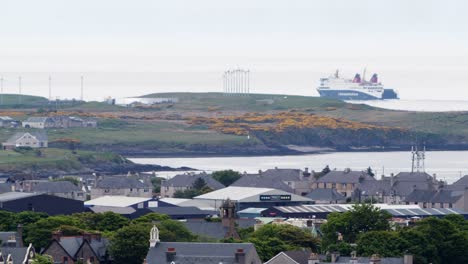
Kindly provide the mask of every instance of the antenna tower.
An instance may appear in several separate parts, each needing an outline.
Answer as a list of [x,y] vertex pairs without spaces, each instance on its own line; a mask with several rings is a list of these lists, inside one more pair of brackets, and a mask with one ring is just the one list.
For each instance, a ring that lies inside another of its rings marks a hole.
[[417,146],[413,146],[411,151],[412,155],[412,169],[411,171],[412,173],[417,172],[425,172],[425,153],[426,149],[424,145],[423,150],[419,150]]

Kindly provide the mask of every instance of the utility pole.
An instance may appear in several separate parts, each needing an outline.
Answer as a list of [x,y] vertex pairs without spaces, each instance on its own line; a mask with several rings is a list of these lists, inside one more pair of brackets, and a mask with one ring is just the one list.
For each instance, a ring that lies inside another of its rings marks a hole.
[[49,76],[48,81],[49,97],[48,95],[49,101],[50,103],[52,100],[52,91],[51,84],[52,80],[51,76]]
[[18,86],[19,90],[18,99],[18,104],[19,106],[22,102],[21,98],[22,88],[22,78],[20,75],[18,78]]
[[85,77],[81,76],[81,91],[80,100],[83,101],[84,101],[84,92],[83,88],[84,78]]
[[3,105],[3,95],[4,89],[3,84],[4,80],[3,77],[4,76],[0,77],[0,92],[1,90],[0,99],[0,104]]

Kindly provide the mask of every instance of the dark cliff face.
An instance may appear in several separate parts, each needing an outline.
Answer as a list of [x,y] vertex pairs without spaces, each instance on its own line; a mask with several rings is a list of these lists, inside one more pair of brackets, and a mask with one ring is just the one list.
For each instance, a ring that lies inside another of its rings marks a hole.
[[0,172],[0,176],[7,176],[11,181],[36,179],[69,175],[89,175],[93,173],[97,173],[105,175],[127,174],[129,172],[135,173],[136,172],[168,171],[187,170],[195,170],[187,167],[175,168],[165,166],[155,165],[137,164],[129,162],[125,164],[107,163],[88,165],[84,164],[82,168],[65,170],[57,168],[54,169],[50,168],[39,168],[15,169]]

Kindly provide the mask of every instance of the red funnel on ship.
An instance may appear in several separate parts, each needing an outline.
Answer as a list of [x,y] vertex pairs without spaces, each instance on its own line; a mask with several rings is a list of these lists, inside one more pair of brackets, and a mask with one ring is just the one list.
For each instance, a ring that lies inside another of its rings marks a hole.
[[378,83],[378,76],[375,72],[372,76],[372,78],[370,80],[371,83]]
[[353,83],[360,83],[361,81],[361,79],[360,74],[356,74],[353,80]]

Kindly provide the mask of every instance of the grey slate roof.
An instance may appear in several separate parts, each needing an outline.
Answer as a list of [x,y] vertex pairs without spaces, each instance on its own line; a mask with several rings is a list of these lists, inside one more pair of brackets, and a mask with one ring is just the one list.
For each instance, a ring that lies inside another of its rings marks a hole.
[[8,183],[0,183],[0,194],[2,193],[11,192],[12,190],[12,184]]
[[432,179],[432,176],[424,172],[400,172],[395,176],[398,180],[399,181],[420,182],[424,182]]
[[41,123],[45,123],[46,121],[51,120],[49,117],[31,117],[27,118],[24,122]]
[[253,264],[260,264],[262,263],[257,254],[254,246],[250,243],[202,243],[180,242],[159,242],[156,246],[149,249],[146,259],[148,264],[166,264],[171,263],[166,260],[166,252],[168,248],[174,248],[176,252],[174,263],[181,264],[217,264],[221,263],[226,264],[232,264],[237,263],[235,259],[235,254],[238,249],[242,249],[245,253],[246,257],[246,263]]
[[5,261],[6,263],[6,260],[7,256],[11,254],[12,260],[13,258],[13,263],[23,263],[23,261],[25,258],[28,251],[28,248],[26,247],[2,247],[0,250],[1,251]]
[[228,229],[222,226],[222,223],[218,222],[208,222],[204,220],[199,220],[201,221],[192,221],[182,222],[190,232],[194,234],[199,236],[212,238],[216,239],[220,239],[224,238],[225,234],[227,233]]
[[[280,252],[272,258],[263,264],[301,264],[301,263],[296,261],[289,256],[284,253],[285,252]],[[307,264],[307,262],[304,263]]]
[[451,190],[420,190],[416,189],[406,197],[405,201],[410,202],[415,202],[438,203],[454,203],[458,201],[463,196],[463,192]]
[[[8,231],[4,232],[0,232],[1,247],[7,247],[8,241],[11,236],[14,236],[16,241],[16,239],[17,235],[17,233],[13,231]],[[16,248],[17,243],[18,242],[16,242],[15,246]]]
[[262,176],[271,178],[272,179],[279,179],[283,181],[300,181],[301,179],[300,174],[301,176],[302,171],[298,169],[280,169],[276,168],[274,169],[269,169],[261,173]]
[[[192,233],[201,236],[208,237],[216,239],[222,239],[228,230],[228,229],[223,226],[221,222],[208,222],[204,220],[187,220],[186,222],[182,222]],[[244,228],[253,227],[256,223],[255,219],[236,219],[236,223],[239,228]]]
[[[69,255],[74,256],[75,256],[80,247],[83,242],[83,238],[78,236],[76,237],[61,237],[60,241],[59,242],[62,247],[66,250]],[[97,239],[92,239],[90,243],[89,243],[94,252],[100,257],[106,256],[105,255],[107,246],[109,245],[109,241],[105,238],[101,238],[101,240],[99,241],[95,240]]]
[[39,182],[31,188],[33,192],[46,193],[66,193],[77,192],[81,192],[81,190],[79,187],[68,181],[57,181],[53,182]]
[[383,180],[369,181],[364,181],[364,182],[360,184],[359,189],[362,193],[364,191],[366,195],[388,194],[390,194],[392,190],[392,188],[390,180],[384,179]]
[[43,131],[39,131],[35,132],[17,132],[6,141],[6,143],[14,144],[19,139],[25,135],[25,134],[29,134],[37,139],[37,140],[42,141],[48,141],[48,139],[47,134]]
[[170,179],[161,183],[162,186],[184,187],[191,187],[195,181],[199,178],[201,178],[206,182],[207,186],[214,190],[217,190],[225,187],[225,186],[216,180],[211,177],[213,176],[202,173],[200,174],[181,174],[177,175]]
[[312,190],[310,193],[305,196],[305,197],[310,198],[310,199],[315,201],[316,200],[328,201],[332,202],[333,201],[342,201],[346,200],[346,197],[339,193],[334,189],[323,189],[319,188],[319,189]]
[[263,174],[245,174],[230,186],[248,187],[267,188],[272,188],[282,190],[287,192],[294,193],[294,190],[283,182],[281,179],[277,178],[273,178],[266,176]]
[[354,183],[356,184],[361,182],[359,181],[376,181],[375,179],[364,172],[360,171],[330,171],[330,172],[323,176],[316,181],[319,183]]
[[212,215],[216,213],[215,211],[208,211],[202,210],[196,207],[155,207],[153,208],[147,208],[150,210],[156,213],[169,215],[173,216],[194,215],[202,215],[207,216]]
[[468,175],[466,175],[464,176],[452,184],[455,185],[460,185],[467,186],[468,188]]
[[122,189],[135,188],[142,189],[151,187],[134,178],[126,177],[127,176],[122,176],[118,177],[114,176],[112,177],[104,177],[103,179],[99,180],[97,184],[97,188],[108,189]]
[[[386,258],[381,258],[380,263],[381,264],[404,264],[404,262],[403,258],[388,257]],[[357,259],[357,263],[360,264],[366,264],[370,263],[370,258],[368,257],[358,257]],[[338,261],[335,263],[344,263],[349,264],[351,260],[351,257],[339,257]],[[323,263],[325,262],[321,262],[319,263]]]
[[295,261],[300,264],[306,264],[308,263],[308,259],[312,252],[309,250],[295,250],[293,251],[285,251],[284,253],[288,256]]

